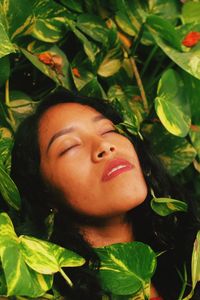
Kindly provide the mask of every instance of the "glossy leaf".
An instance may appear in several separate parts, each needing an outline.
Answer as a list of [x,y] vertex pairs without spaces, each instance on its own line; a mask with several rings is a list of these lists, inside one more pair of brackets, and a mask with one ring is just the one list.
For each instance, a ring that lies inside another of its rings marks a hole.
[[106,98],[106,96],[105,92],[102,87],[98,81],[96,77],[90,81],[79,91],[80,95],[92,97],[105,98]]
[[[10,172],[11,162],[11,151],[13,144],[13,139],[12,141],[11,137],[3,137],[3,132],[0,131],[0,166],[9,174]],[[5,136],[5,133],[4,134]]]
[[[171,46],[170,44],[165,37],[160,35],[159,32],[153,24],[153,22],[151,22],[152,28],[151,25],[147,26],[148,29],[152,35],[156,43],[172,61],[176,64],[181,68],[192,75],[193,76],[199,79],[200,79],[200,43],[199,43],[191,49],[187,50],[187,52],[184,52],[180,49],[176,48],[173,42],[173,36],[172,38],[172,42]],[[177,40],[178,36],[177,38],[174,40]],[[179,39],[181,40],[181,36]]]
[[194,244],[192,256],[192,285],[193,289],[194,289],[198,281],[199,283],[200,279],[200,231],[198,231]]
[[14,182],[13,181],[3,168],[0,165],[0,192],[5,201],[12,207],[17,210],[21,209],[20,208],[21,200],[19,192]]
[[34,17],[33,19],[32,8],[32,1],[24,0],[18,0],[17,6],[15,0],[1,0],[0,5],[0,14],[5,30],[7,34],[11,40],[15,41],[17,37],[19,37],[28,33],[33,23]]
[[[71,85],[70,74],[69,63],[65,54],[56,46],[51,47],[48,52],[44,52],[47,53],[52,57],[52,63],[50,64],[44,64],[46,63],[39,60],[39,55],[37,54],[33,54],[24,49],[21,49],[22,53],[25,55],[27,59],[31,61],[32,64],[47,76],[54,80],[57,84],[62,86],[68,89],[70,89]],[[53,59],[54,57],[60,61],[59,70],[59,72],[56,68],[56,64]]]
[[200,125],[200,107],[199,103],[200,85],[200,80],[196,78],[184,71],[183,70],[180,74],[183,81],[184,88],[184,92],[186,96],[189,100],[190,102],[190,106],[192,119],[192,123],[195,124]]
[[83,45],[84,50],[88,57],[91,61],[92,62],[96,61],[95,60],[95,56],[100,50],[94,43],[90,42],[86,36],[79,30],[76,28],[76,24],[72,20],[68,20],[67,22],[70,28],[77,38],[80,40]]
[[188,1],[183,5],[182,12],[182,16],[184,23],[194,23],[192,24],[199,23],[200,21],[200,2]]
[[9,217],[6,213],[0,213],[0,256],[6,280],[7,288],[7,296],[18,295],[29,296],[34,297],[38,297],[42,295],[51,288],[52,282],[52,276],[46,276],[36,273],[32,270],[26,265],[20,250],[19,246],[19,242],[14,230],[13,225]]
[[117,111],[122,115],[124,120],[123,124],[131,134],[138,134],[140,128],[140,124],[139,120],[141,117],[141,115],[132,102],[135,90],[127,86],[124,90],[122,86],[117,85],[115,86],[111,86],[108,92],[108,96],[109,98],[113,103]]
[[177,0],[149,0],[148,2],[150,14],[157,15],[167,20],[171,23],[175,25],[179,16],[180,12],[179,11],[179,3],[177,3]]
[[138,292],[145,287],[146,283],[150,281],[151,278],[154,273],[156,266],[156,256],[152,249],[148,246],[139,242],[130,243],[114,244],[113,245],[95,249],[97,253],[101,260],[100,273],[100,278],[104,289],[108,291],[117,295],[125,295],[134,294]]
[[143,11],[143,3],[137,0],[138,1],[134,1],[126,0],[128,1],[119,0],[115,2],[115,7],[116,13],[115,18],[116,22],[122,31],[130,35],[130,36],[134,36],[138,34],[139,31],[144,20],[143,17],[144,12]]
[[178,73],[171,69],[168,69],[162,76],[159,82],[158,87],[157,96],[155,100],[155,108],[158,115],[162,123],[169,132],[175,135],[182,137],[186,136],[189,130],[191,122],[190,115],[190,109],[188,101],[186,97],[183,82],[180,77]]
[[162,216],[166,216],[172,213],[177,212],[186,212],[187,210],[187,205],[185,202],[169,198],[153,198],[151,201],[151,207],[158,215]]
[[18,239],[20,239],[20,245],[21,249],[24,259],[29,266],[34,270],[40,273],[45,274],[52,274],[60,271],[62,267],[74,267],[83,265],[85,262],[84,258],[81,257],[77,254],[69,250],[63,248],[55,244],[45,241],[40,240],[36,238],[28,236],[22,236]]
[[11,111],[16,123],[16,127],[20,124],[23,119],[24,119],[34,111],[37,105],[37,102],[32,101],[32,99],[26,94],[20,91],[10,91],[10,101],[8,109]]
[[194,125],[193,125],[190,130],[189,134],[192,144],[196,150],[199,158],[200,160],[200,126]]
[[153,15],[147,18],[147,23],[148,29],[150,26],[151,30],[150,30],[153,34],[157,34],[157,36],[163,39],[166,43],[167,44],[177,50],[181,51],[181,44],[180,37],[177,31],[175,30],[173,25],[168,21],[164,19],[157,16],[153,16]]
[[95,16],[91,14],[82,14],[78,17],[76,26],[83,32],[96,41],[106,45],[108,41],[108,35],[109,31],[104,22],[99,16]]
[[146,126],[141,129],[146,138],[151,141],[151,144],[156,155],[158,155],[164,164],[166,168],[171,175],[175,175],[182,171],[192,163],[197,153],[193,146],[184,138],[177,137],[168,133],[159,123],[154,123],[156,124]]
[[78,90],[82,89],[82,88],[94,78],[96,77],[95,71],[93,65],[90,60],[89,61],[85,54],[81,52],[79,52],[75,57],[72,62],[71,66],[72,68],[72,74],[74,82]]
[[13,52],[15,52],[15,50],[14,46],[10,40],[7,34],[3,25],[0,19],[0,39],[1,43],[0,52],[0,58],[5,56]]
[[111,76],[117,72],[120,69],[121,65],[121,60],[117,58],[112,57],[113,55],[114,50],[112,50],[107,53],[107,54],[99,67],[98,71],[98,75],[102,76],[103,77],[107,77]]
[[6,295],[7,293],[7,289],[5,277],[3,271],[3,270],[0,266],[0,295]]
[[65,19],[67,18],[67,9],[54,1],[42,0],[34,0],[33,10],[34,16],[34,26],[32,27],[31,34],[36,38],[42,41],[50,43],[54,43],[60,40],[64,35],[67,29],[66,23]]
[[76,12],[80,13],[83,12],[82,5],[82,1],[80,0],[75,0],[77,1],[71,0],[60,0],[61,3],[69,9]]

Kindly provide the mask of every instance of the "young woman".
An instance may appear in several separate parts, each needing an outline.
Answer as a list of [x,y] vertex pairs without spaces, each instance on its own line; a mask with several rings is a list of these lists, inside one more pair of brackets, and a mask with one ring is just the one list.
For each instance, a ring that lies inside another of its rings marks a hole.
[[31,232],[42,238],[47,238],[45,220],[50,213],[55,212],[54,226],[50,241],[72,250],[84,257],[87,262],[82,268],[71,268],[68,273],[74,284],[73,289],[69,288],[57,274],[56,279],[56,285],[59,291],[69,299],[101,299],[103,292],[96,276],[100,262],[93,248],[121,242],[140,241],[149,244],[155,252],[165,251],[162,255],[158,257],[158,267],[152,281],[151,299],[177,300],[182,284],[181,280],[178,275],[177,268],[182,271],[184,262],[191,250],[194,235],[192,235],[190,243],[184,244],[183,235],[187,235],[187,228],[183,214],[176,214],[163,218],[153,213],[150,207],[150,188],[152,188],[157,196],[164,196],[179,197],[159,161],[153,157],[147,144],[136,136],[122,135],[116,131],[115,125],[122,121],[120,116],[116,112],[106,101],[99,99],[75,96],[64,91],[57,91],[40,103],[35,113],[26,119],[18,129],[12,155],[12,169],[11,174],[18,187],[22,197],[23,203],[22,215],[27,217],[32,224]]

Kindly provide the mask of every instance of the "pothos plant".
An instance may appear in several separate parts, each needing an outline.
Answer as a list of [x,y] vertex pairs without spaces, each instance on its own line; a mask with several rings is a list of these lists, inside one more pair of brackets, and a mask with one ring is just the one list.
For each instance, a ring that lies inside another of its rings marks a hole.
[[[53,299],[63,299],[53,286],[53,275],[59,271],[71,287],[73,283],[62,267],[77,267],[84,264],[84,259],[75,253],[52,243],[38,239],[32,236],[17,235],[12,220],[13,210],[20,211],[20,196],[16,186],[9,176],[10,168],[10,153],[16,129],[22,119],[32,112],[43,97],[60,86],[83,95],[94,96],[107,99],[123,114],[124,122],[118,126],[120,131],[125,127],[133,134],[138,134],[141,138],[146,135],[151,140],[154,151],[164,163],[170,175],[177,177],[185,187],[189,188],[197,222],[200,222],[199,183],[200,161],[200,108],[199,104],[200,86],[200,1],[156,0],[137,1],[125,0],[106,0],[101,1],[83,0],[0,0],[0,157],[0,190],[1,196],[0,211],[0,295],[20,299],[36,298]],[[156,255],[149,246],[138,242],[118,244],[96,249],[101,260],[100,279],[105,292],[111,292],[114,299],[149,299],[150,282],[156,267]],[[187,211],[187,204],[179,199],[157,198],[152,190],[151,208],[163,217],[176,211]],[[194,246],[191,265],[192,281],[191,293],[184,300],[191,299],[197,282],[200,281],[200,233],[198,233]],[[183,279],[183,287],[179,299],[183,299],[184,289],[187,282]],[[53,225],[49,216],[49,226]]]

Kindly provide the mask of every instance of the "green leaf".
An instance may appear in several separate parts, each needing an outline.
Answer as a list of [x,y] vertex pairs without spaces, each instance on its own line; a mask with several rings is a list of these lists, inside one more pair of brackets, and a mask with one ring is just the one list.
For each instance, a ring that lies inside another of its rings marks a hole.
[[1,21],[0,22],[0,39],[1,43],[0,52],[0,58],[5,56],[13,52],[15,52],[15,50],[14,46],[10,40]]
[[192,266],[191,264],[192,270],[192,288],[194,289],[198,281],[199,283],[200,279],[200,231],[198,231],[194,244],[192,256]]
[[[82,52],[78,52],[78,53],[73,60],[71,65],[72,69],[72,74],[74,81],[75,84],[78,90],[82,89],[83,87],[93,79],[97,76],[96,75],[93,66],[91,62],[86,55]],[[79,73],[77,75],[74,70],[75,70]]]
[[191,267],[192,279],[192,287],[191,292],[182,300],[188,300],[193,299],[194,291],[197,283],[200,282],[200,231],[198,231],[197,234],[194,244],[193,248],[192,257]]
[[162,76],[159,82],[158,87],[157,96],[155,100],[155,109],[162,123],[169,132],[175,135],[182,137],[186,136],[190,128],[191,122],[190,113],[190,109],[187,97],[186,98],[185,92],[184,85],[178,73],[171,69],[168,69]]
[[8,111],[9,109],[11,111],[16,123],[16,127],[20,124],[23,119],[24,119],[34,111],[38,103],[33,101],[32,100],[28,95],[20,91],[10,91],[10,95],[9,93],[10,98],[10,102],[8,107]]
[[147,139],[151,141],[151,143],[154,153],[159,156],[159,157],[165,166],[169,173],[173,176],[177,174],[182,171],[192,163],[197,153],[193,146],[185,139],[170,134],[163,128],[161,124],[157,123],[151,125],[147,125],[142,128],[142,132]]
[[200,2],[187,1],[183,6],[182,11],[182,12],[181,16],[184,23],[191,23],[195,24],[196,23],[200,23]]
[[[123,107],[123,103],[127,101],[129,105],[130,106],[127,106],[128,111],[132,111],[132,115],[131,118],[126,116],[127,114],[125,109],[124,113],[124,117],[126,121],[131,120],[131,124],[135,127],[135,132],[138,132],[140,125],[146,117],[146,111],[145,111],[138,87],[131,85],[123,85],[123,84],[124,83],[111,86],[110,87],[108,91],[108,98],[112,101],[116,100],[117,98],[122,105]],[[118,108],[116,107],[119,111],[123,113],[123,109],[119,106]]]
[[137,106],[135,106],[132,102],[135,91],[135,89],[134,88],[130,88],[130,86],[123,87],[119,85],[113,85],[115,86],[111,86],[108,92],[108,97],[112,102],[116,109],[123,117],[124,122],[120,125],[124,125],[131,134],[138,134],[140,128],[140,124],[139,119],[141,119],[141,115],[139,111]]
[[144,9],[148,7],[147,6],[145,7],[142,2],[137,0],[135,1],[126,0],[126,1],[121,0],[117,0],[115,4],[114,3],[116,12],[115,19],[117,24],[120,28],[121,30],[130,35],[133,36],[137,35],[140,29],[142,24],[144,21]]
[[94,40],[95,41],[99,42],[106,45],[108,41],[108,33],[109,33],[108,29],[102,19],[98,16],[91,14],[82,14],[78,17],[76,26],[84,33]]
[[44,53],[52,57],[52,60],[55,58],[59,60],[60,62],[57,68],[56,64],[52,61],[52,65],[45,64],[45,63],[39,60],[39,58],[38,54],[36,55],[33,54],[24,49],[21,49],[22,53],[26,56],[27,59],[31,61],[31,63],[47,76],[51,78],[53,80],[59,85],[63,86],[67,89],[71,89],[71,77],[70,72],[69,63],[65,54],[56,46],[54,46],[49,49],[50,50]]
[[180,74],[183,81],[184,86],[184,90],[186,97],[190,100],[190,104],[192,119],[192,123],[195,124],[199,124],[200,126],[200,107],[199,103],[200,85],[200,80],[198,79],[197,79],[186,72],[185,71],[181,71]]
[[7,294],[7,290],[5,277],[3,271],[3,270],[0,266],[0,295],[5,295]]
[[9,78],[10,74],[10,64],[9,57],[7,56],[5,56],[0,59],[0,88],[3,84],[4,86],[5,81]]
[[151,201],[151,207],[155,213],[156,212],[158,215],[162,216],[166,216],[170,214],[178,211],[185,212],[187,211],[187,205],[185,202],[169,198],[153,198]]
[[83,45],[84,50],[89,59],[93,62],[95,61],[95,56],[100,50],[94,43],[90,42],[86,36],[79,30],[76,27],[76,23],[70,20],[67,21],[67,22],[70,28],[75,35],[81,42]]
[[127,295],[134,294],[145,288],[146,283],[148,283],[154,273],[156,266],[156,256],[152,249],[148,246],[140,242],[135,242],[131,243],[122,243],[95,249],[97,253],[101,260],[100,273],[100,277],[102,284],[104,290],[108,291],[117,295]]
[[21,209],[20,208],[21,200],[19,192],[15,184],[8,174],[6,173],[4,169],[0,166],[0,192],[5,201],[12,207],[17,210]]
[[59,1],[69,9],[78,13],[82,13],[83,12],[82,5],[82,1],[80,0],[75,0],[77,1],[71,0],[61,0]]
[[[176,49],[174,44],[170,45],[170,43],[166,40],[165,36],[163,36],[159,35],[159,30],[155,30],[155,27],[153,30],[153,24],[151,28],[151,26],[147,26],[148,29],[152,35],[156,43],[172,61],[179,66],[184,70],[189,73],[193,76],[199,79],[200,79],[200,43],[190,49],[186,48],[188,49],[184,50],[188,52],[183,52],[180,48],[180,50]],[[181,41],[181,37],[180,35],[180,39]],[[173,36],[172,39],[173,41]]]
[[28,236],[20,236],[19,241],[20,239],[20,245],[21,249],[24,259],[29,266],[34,270],[40,273],[45,274],[52,274],[60,271],[62,267],[72,267],[81,266],[85,263],[85,259],[73,252],[69,250],[63,248],[55,244],[45,241],[40,240],[36,238]]
[[95,77],[90,81],[79,91],[80,95],[91,97],[106,98],[106,95],[103,89],[103,88],[98,81],[96,77]]
[[1,0],[0,5],[0,15],[6,32],[10,39],[14,41],[17,37],[24,35],[28,33],[33,23],[32,5],[32,1],[26,0],[18,0],[17,5],[15,0]]
[[67,29],[66,27],[67,9],[64,7],[53,1],[45,0],[34,0],[33,10],[34,16],[34,21],[35,21],[31,31],[32,36],[33,36],[38,39],[45,42],[52,43],[58,42],[65,34]]
[[163,19],[167,19],[168,21],[174,25],[176,24],[178,18],[180,13],[179,10],[179,2],[178,4],[177,0],[149,0],[148,2],[149,8],[149,12],[152,14],[157,15],[163,18]]
[[181,42],[180,37],[177,31],[175,30],[173,25],[168,21],[164,19],[154,15],[152,15],[148,17],[146,21],[147,25],[147,28],[150,28],[150,32],[154,35],[153,36],[156,34],[159,37],[163,39],[166,43],[168,45],[180,51],[181,51]]
[[14,295],[15,296],[20,295],[24,296],[37,297],[42,296],[45,292],[51,288],[52,284],[52,276],[48,275],[45,276],[37,273],[32,270],[26,265],[23,257],[20,250],[18,237],[15,233],[12,222],[9,217],[6,213],[0,213],[0,256],[6,280],[7,288],[7,295],[10,296]]
[[13,144],[13,140],[11,138],[7,137],[3,137],[3,132],[0,131],[0,165],[9,175],[11,164],[11,151]]
[[200,160],[200,126],[194,125],[193,125],[190,130],[189,134],[192,144],[196,150],[197,152],[197,154]]
[[114,57],[115,49],[111,50],[107,53],[99,67],[97,72],[98,74],[99,75],[103,77],[107,77],[111,76],[117,72],[120,68],[122,63],[120,59]]

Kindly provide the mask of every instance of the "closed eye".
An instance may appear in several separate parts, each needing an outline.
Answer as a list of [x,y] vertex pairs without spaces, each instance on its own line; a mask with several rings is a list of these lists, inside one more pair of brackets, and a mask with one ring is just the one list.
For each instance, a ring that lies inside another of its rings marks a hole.
[[119,132],[115,129],[113,128],[104,132],[103,132],[102,136],[103,135],[111,133],[117,133]]
[[59,157],[73,149],[78,146],[80,145],[78,144],[74,144],[76,145],[73,145],[65,149],[59,153]]

